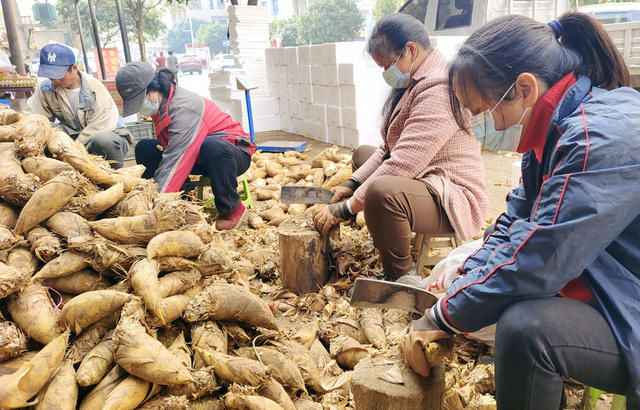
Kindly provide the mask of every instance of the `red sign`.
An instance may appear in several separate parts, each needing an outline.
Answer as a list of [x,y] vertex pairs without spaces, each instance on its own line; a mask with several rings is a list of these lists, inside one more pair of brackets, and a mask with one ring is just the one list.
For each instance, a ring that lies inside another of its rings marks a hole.
[[[102,52],[105,68],[107,79],[114,79],[116,75],[120,68],[119,52],[117,48],[102,48]],[[97,49],[95,47],[93,50],[96,64],[97,68],[97,75],[99,79],[103,79],[101,74],[100,65]]]

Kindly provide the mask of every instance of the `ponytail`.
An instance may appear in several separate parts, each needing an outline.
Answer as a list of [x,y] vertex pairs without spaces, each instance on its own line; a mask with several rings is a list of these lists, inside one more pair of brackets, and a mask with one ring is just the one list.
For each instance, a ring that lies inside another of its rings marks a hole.
[[630,74],[621,54],[604,28],[597,20],[585,14],[572,12],[563,14],[558,21],[562,27],[562,34],[560,38],[562,45],[569,49],[574,50],[582,59],[580,72],[590,77],[593,84],[601,88],[610,89],[626,86],[630,86]]
[[505,100],[510,101],[516,98],[517,94],[514,89],[508,93],[509,88],[521,73],[531,73],[551,87],[570,72],[590,77],[593,85],[608,89],[612,89],[630,84],[629,72],[621,55],[600,23],[583,13],[569,12],[549,24],[540,23],[530,18],[518,15],[510,15],[493,20],[475,31],[463,44],[450,64],[449,73],[450,100],[455,119],[461,128],[466,129],[466,120],[462,106],[454,91],[472,88],[495,102],[507,93]]
[[166,98],[168,97],[171,89],[171,86],[176,84],[175,77],[175,72],[165,68],[158,71],[155,76],[151,83],[147,87],[147,92],[152,91],[159,91]]

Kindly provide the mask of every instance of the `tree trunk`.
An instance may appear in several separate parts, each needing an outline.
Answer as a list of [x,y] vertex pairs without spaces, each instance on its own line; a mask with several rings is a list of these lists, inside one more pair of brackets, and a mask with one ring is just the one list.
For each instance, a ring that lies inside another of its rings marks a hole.
[[136,25],[138,41],[141,59],[141,61],[147,61],[146,54],[146,48],[143,35],[142,24],[136,24]]
[[231,4],[232,5],[233,5],[237,6],[238,4],[238,0],[230,0]]

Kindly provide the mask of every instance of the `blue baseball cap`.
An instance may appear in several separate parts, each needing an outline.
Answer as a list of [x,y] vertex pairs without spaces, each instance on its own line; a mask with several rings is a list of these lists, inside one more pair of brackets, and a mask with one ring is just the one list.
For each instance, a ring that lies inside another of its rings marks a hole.
[[58,44],[48,44],[41,49],[40,54],[40,63],[38,72],[38,76],[53,79],[59,79],[63,77],[70,66],[76,64],[76,59],[72,50],[64,45]]

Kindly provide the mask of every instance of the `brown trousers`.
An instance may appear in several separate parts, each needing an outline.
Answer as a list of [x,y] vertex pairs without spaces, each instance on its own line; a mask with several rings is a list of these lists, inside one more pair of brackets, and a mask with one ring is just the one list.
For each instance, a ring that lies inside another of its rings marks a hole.
[[[411,254],[411,238],[412,232],[433,235],[454,232],[446,215],[436,199],[432,195],[423,181],[394,176],[381,176],[371,182],[365,194],[364,205],[365,218],[375,247],[379,250],[386,279],[395,280],[408,273],[412,266],[413,262]],[[364,145],[357,148],[352,157],[352,164],[354,171],[361,166],[375,151],[376,147]]]

